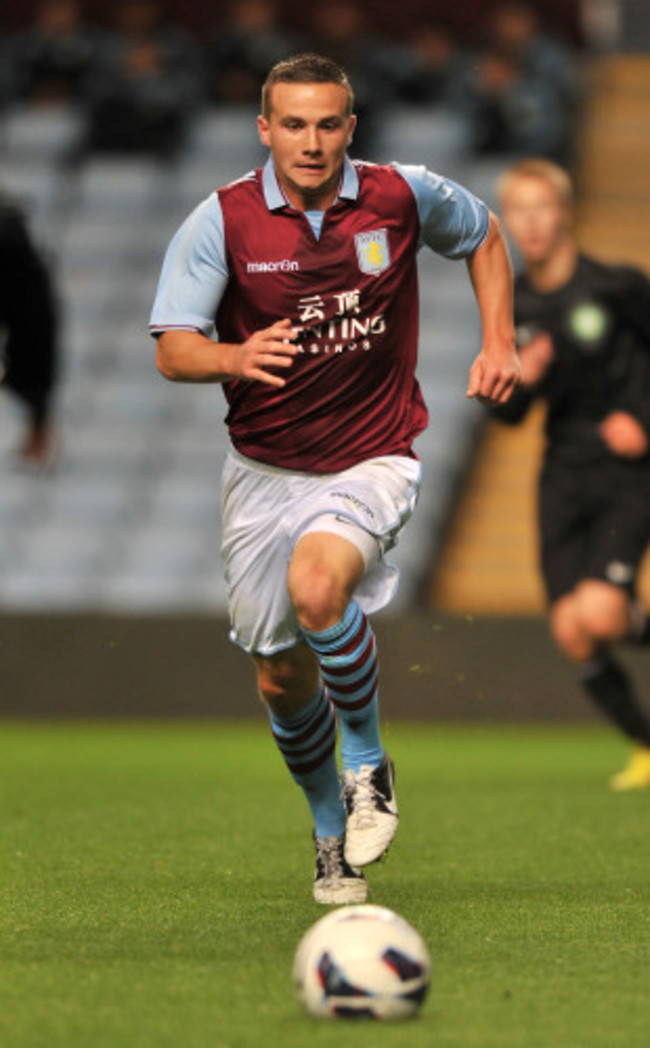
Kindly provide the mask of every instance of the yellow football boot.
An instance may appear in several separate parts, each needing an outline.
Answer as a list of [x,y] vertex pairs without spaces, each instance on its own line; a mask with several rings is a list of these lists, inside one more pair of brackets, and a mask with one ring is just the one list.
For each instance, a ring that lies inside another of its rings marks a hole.
[[625,768],[611,778],[610,783],[612,789],[616,791],[623,791],[650,788],[650,748],[640,745],[635,747]]

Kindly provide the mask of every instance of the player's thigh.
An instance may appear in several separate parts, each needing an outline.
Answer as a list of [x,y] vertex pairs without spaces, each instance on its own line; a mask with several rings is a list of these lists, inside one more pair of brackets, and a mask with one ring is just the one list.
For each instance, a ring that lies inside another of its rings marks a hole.
[[389,602],[395,591],[398,575],[397,569],[386,560],[386,553],[396,544],[416,505],[422,469],[417,461],[401,456],[388,456],[362,463],[338,474],[312,479],[309,497],[294,514],[292,520],[293,547],[297,554],[291,567],[291,586],[295,598],[297,585],[300,581],[302,596],[308,590],[309,574],[322,571],[325,589],[330,585],[346,590],[348,598],[353,594],[367,615],[377,611]]
[[574,471],[544,469],[540,480],[538,513],[539,535],[539,564],[551,608],[558,606],[558,618],[563,622],[571,617],[571,601],[559,606],[560,601],[571,595],[587,571],[593,538],[592,532],[594,516],[594,508],[586,494],[580,491],[577,478]]
[[222,488],[222,515],[223,527],[221,551],[227,588],[232,640],[249,652],[268,655],[289,648],[299,640],[299,631],[287,590],[286,573],[291,553],[291,542],[285,520],[289,498],[281,478],[248,467],[237,459],[229,458],[225,464]]
[[[346,536],[330,531],[310,531],[302,535],[295,546],[288,569],[287,581],[290,597],[299,620],[306,628],[320,630],[334,624],[341,617],[369,563],[376,560],[380,552],[378,540],[363,530],[346,524]],[[319,517],[320,525],[325,529],[331,516]]]
[[612,486],[611,494],[594,525],[594,539],[591,547],[586,577],[601,580],[630,595],[634,593],[640,565],[650,540],[650,490],[640,485],[638,490]]

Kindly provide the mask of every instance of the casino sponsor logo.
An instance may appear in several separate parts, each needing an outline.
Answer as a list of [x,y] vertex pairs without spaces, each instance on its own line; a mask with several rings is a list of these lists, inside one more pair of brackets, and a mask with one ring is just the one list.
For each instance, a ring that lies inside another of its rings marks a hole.
[[262,273],[291,272],[299,271],[300,266],[298,261],[287,259],[281,259],[283,260],[269,261],[247,262],[246,267],[247,273],[255,274]]
[[598,349],[608,332],[609,326],[609,318],[607,313],[599,304],[592,302],[584,302],[575,306],[571,311],[568,318],[569,329],[574,338],[581,343],[583,348],[587,351]]
[[377,275],[389,268],[391,261],[387,233],[386,229],[380,229],[357,234],[354,238],[358,262],[362,272],[372,275]]
[[313,355],[334,355],[358,350],[369,351],[373,344],[373,337],[385,333],[386,323],[384,313],[363,316],[360,290],[356,288],[325,296],[315,295],[300,297],[297,308],[300,323],[295,325],[297,343],[303,352]]

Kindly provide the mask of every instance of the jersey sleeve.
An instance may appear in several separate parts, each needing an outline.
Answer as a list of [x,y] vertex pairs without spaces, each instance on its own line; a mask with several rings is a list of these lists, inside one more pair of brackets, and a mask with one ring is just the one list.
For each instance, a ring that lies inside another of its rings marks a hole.
[[621,267],[618,272],[620,289],[618,305],[622,316],[636,331],[641,338],[645,342],[646,348],[650,350],[650,282],[646,276],[641,270],[631,267]]
[[449,259],[461,259],[470,255],[479,248],[486,238],[489,228],[489,211],[484,203],[462,186],[433,172],[422,166],[407,166],[394,163],[394,167],[408,183],[416,199],[421,228],[420,241],[437,253]]
[[613,272],[617,280],[618,296],[617,301],[618,315],[636,334],[635,345],[639,347],[639,352],[631,353],[628,359],[627,379],[624,388],[619,394],[616,407],[631,414],[643,425],[646,433],[650,435],[650,284],[644,272],[632,267],[621,267]]
[[215,316],[228,280],[228,270],[225,248],[223,215],[218,195],[214,192],[188,217],[170,242],[164,261],[150,320],[150,331],[154,336],[170,329],[198,331],[209,337],[213,336]]

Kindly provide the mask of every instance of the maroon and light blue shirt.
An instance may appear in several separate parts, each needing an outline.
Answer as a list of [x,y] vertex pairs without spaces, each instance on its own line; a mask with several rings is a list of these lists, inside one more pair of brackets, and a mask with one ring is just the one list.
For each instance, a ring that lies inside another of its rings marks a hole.
[[416,377],[419,312],[416,255],[423,244],[448,259],[463,259],[481,247],[490,226],[486,205],[461,186],[420,166],[378,165],[345,159],[337,200],[324,212],[302,212],[291,206],[278,183],[272,163],[215,192],[196,208],[172,239],[165,259],[149,326],[154,335],[173,329],[196,331],[224,343],[239,343],[284,317],[292,320],[300,351],[290,368],[280,370],[287,383],[280,390],[263,383],[232,379],[222,384],[229,408],[226,420],[234,447],[245,456],[275,467],[314,473],[338,472],[371,458],[392,455],[413,456],[413,440],[427,426],[427,411]]

